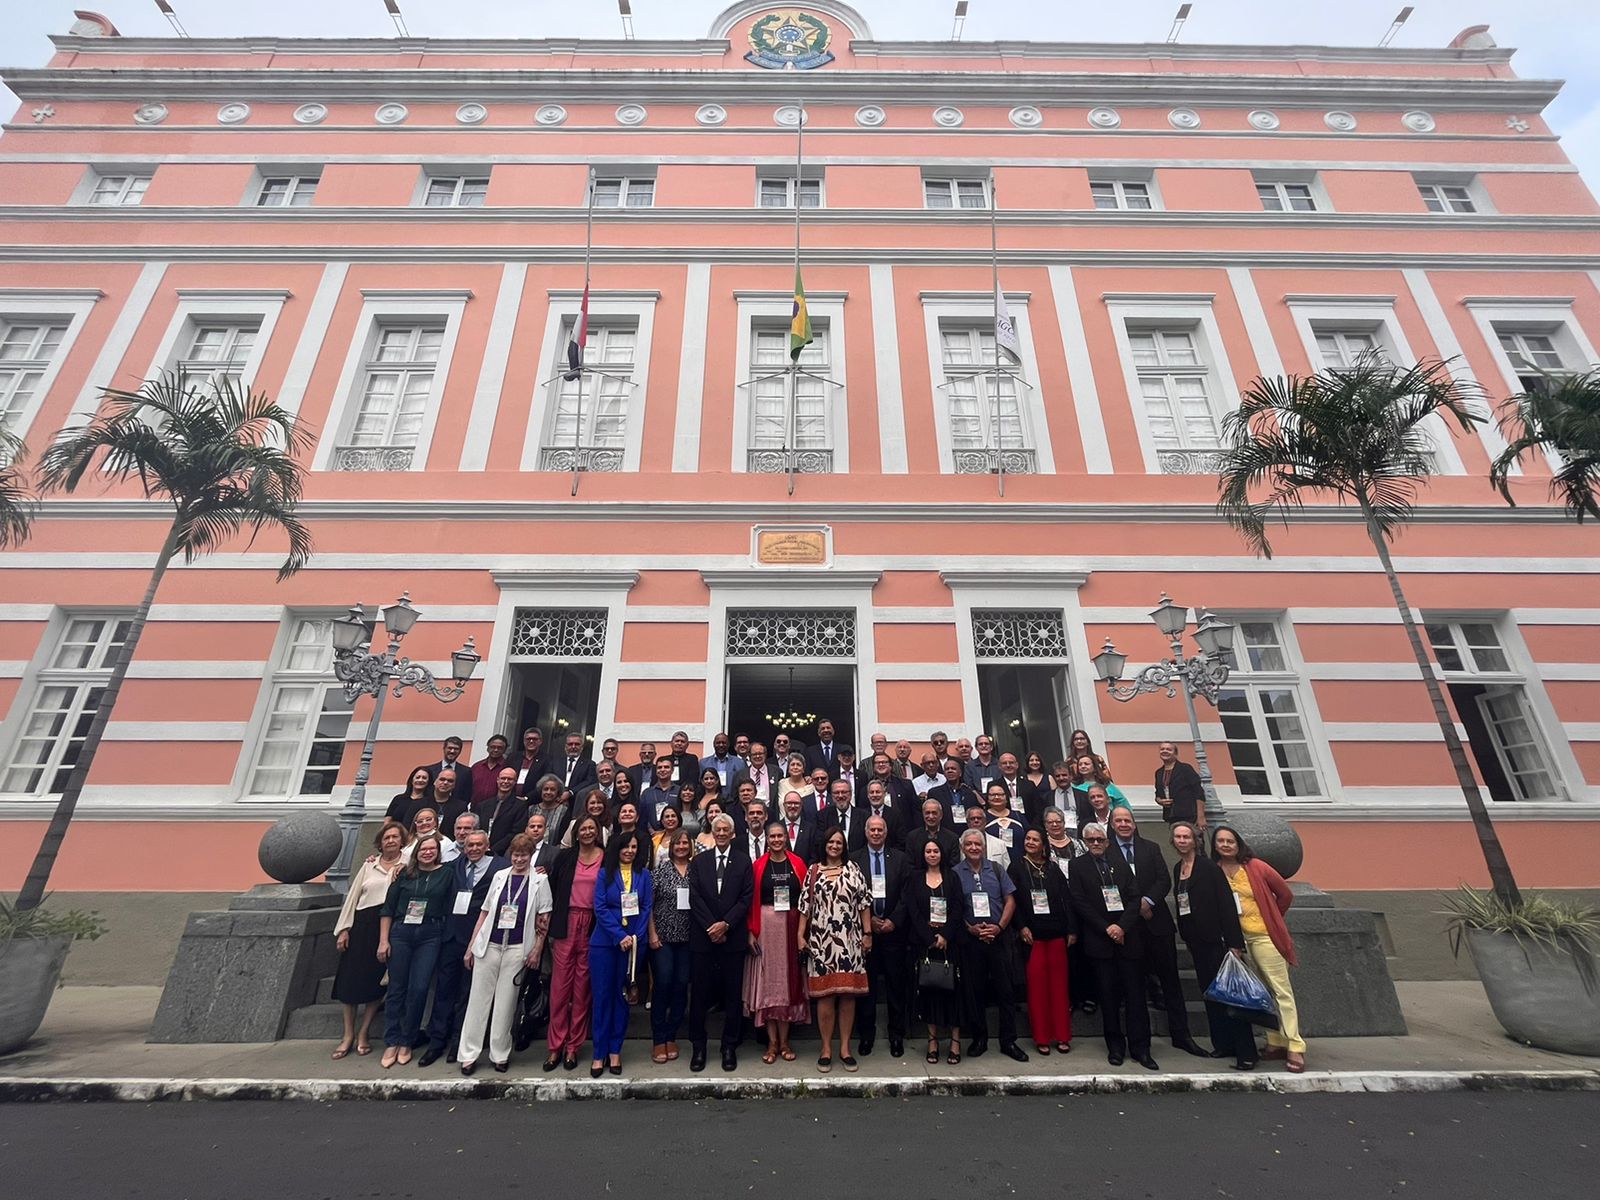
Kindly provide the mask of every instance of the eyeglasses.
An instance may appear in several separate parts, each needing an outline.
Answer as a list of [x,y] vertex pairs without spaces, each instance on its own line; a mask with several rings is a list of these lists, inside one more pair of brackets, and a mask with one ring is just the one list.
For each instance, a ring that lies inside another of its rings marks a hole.
[[1092,836],[1083,838],[1086,844],[1095,844],[1106,843],[1108,840],[1104,837],[1096,837]]

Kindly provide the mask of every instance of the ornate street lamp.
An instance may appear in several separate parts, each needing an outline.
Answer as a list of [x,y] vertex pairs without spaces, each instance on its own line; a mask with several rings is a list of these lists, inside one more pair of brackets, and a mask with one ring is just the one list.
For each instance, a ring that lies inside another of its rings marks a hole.
[[367,649],[375,632],[377,608],[371,618],[361,605],[352,606],[348,615],[332,622],[335,678],[342,684],[344,695],[352,703],[363,695],[376,697],[353,789],[338,818],[343,840],[338,860],[327,874],[328,882],[340,891],[346,888],[357,850],[357,839],[366,814],[365,793],[386,698],[391,692],[397,699],[408,689],[432,695],[445,704],[460,698],[481,659],[471,637],[451,657],[451,674],[455,686],[441,685],[428,668],[399,655],[400,644],[422,615],[411,604],[408,591],[395,603],[380,610],[388,640],[387,650],[377,654]]
[[1169,639],[1172,657],[1143,668],[1131,682],[1120,683],[1128,657],[1117,651],[1108,637],[1102,651],[1092,659],[1098,677],[1106,683],[1108,695],[1124,703],[1142,694],[1164,691],[1169,698],[1176,696],[1181,687],[1192,735],[1197,770],[1202,781],[1208,823],[1221,819],[1225,814],[1216,793],[1193,699],[1197,693],[1215,705],[1230,673],[1235,627],[1203,609],[1196,609],[1195,640],[1200,652],[1185,658],[1182,637],[1189,624],[1189,610],[1177,605],[1163,592],[1159,606],[1149,614],[1160,632]]

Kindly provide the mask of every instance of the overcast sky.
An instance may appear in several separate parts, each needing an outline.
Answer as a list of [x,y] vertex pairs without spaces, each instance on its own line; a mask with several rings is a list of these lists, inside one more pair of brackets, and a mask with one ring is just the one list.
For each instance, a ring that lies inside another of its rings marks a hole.
[[[1600,28],[1596,0],[1451,0],[1419,4],[1395,44],[1443,48],[1465,25],[1488,24],[1499,45],[1518,48],[1513,66],[1521,77],[1565,79],[1567,88],[1546,114],[1570,158],[1581,167],[1592,191],[1600,192]],[[1318,5],[1279,0],[1197,0],[1181,39],[1190,43],[1376,44],[1401,6],[1397,0],[1326,0]],[[966,39],[1150,41],[1165,39],[1177,6],[1175,0],[1123,0],[1115,4],[1046,0],[971,0]],[[400,0],[410,31],[417,36],[616,36],[621,28],[613,0]],[[227,0],[170,0],[192,36],[385,36],[394,32],[382,0],[275,0],[262,4]],[[171,29],[152,0],[0,0],[0,67],[44,65],[51,51],[46,35],[67,31],[78,4],[106,14],[125,35],[170,35]],[[879,39],[937,39],[950,37],[954,0],[860,0],[857,5]],[[643,38],[700,37],[729,0],[632,0],[636,34]],[[0,87],[0,112],[12,112],[16,98]]]

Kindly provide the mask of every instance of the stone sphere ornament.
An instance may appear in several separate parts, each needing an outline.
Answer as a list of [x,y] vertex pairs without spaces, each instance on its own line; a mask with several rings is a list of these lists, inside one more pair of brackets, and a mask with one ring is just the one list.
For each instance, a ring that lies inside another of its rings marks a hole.
[[299,884],[308,882],[325,873],[338,857],[342,843],[341,830],[334,816],[326,812],[316,811],[290,814],[277,821],[263,836],[258,849],[258,860],[264,872],[280,883]]

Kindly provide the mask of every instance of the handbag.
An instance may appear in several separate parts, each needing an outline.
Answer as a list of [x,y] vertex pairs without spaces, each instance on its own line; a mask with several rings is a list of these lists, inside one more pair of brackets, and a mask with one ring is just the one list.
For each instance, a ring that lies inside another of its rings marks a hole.
[[919,988],[943,992],[954,992],[956,988],[956,972],[954,964],[946,958],[935,958],[930,955],[922,958],[918,964],[917,979]]
[[514,1049],[521,1053],[536,1041],[546,1037],[549,1012],[549,995],[542,976],[537,968],[529,969],[525,967],[519,974],[521,979],[512,1029]]
[[1276,1003],[1270,991],[1258,975],[1234,953],[1229,953],[1224,958],[1213,980],[1204,993],[1206,999],[1222,1006],[1227,1015],[1275,1031],[1281,1026]]

